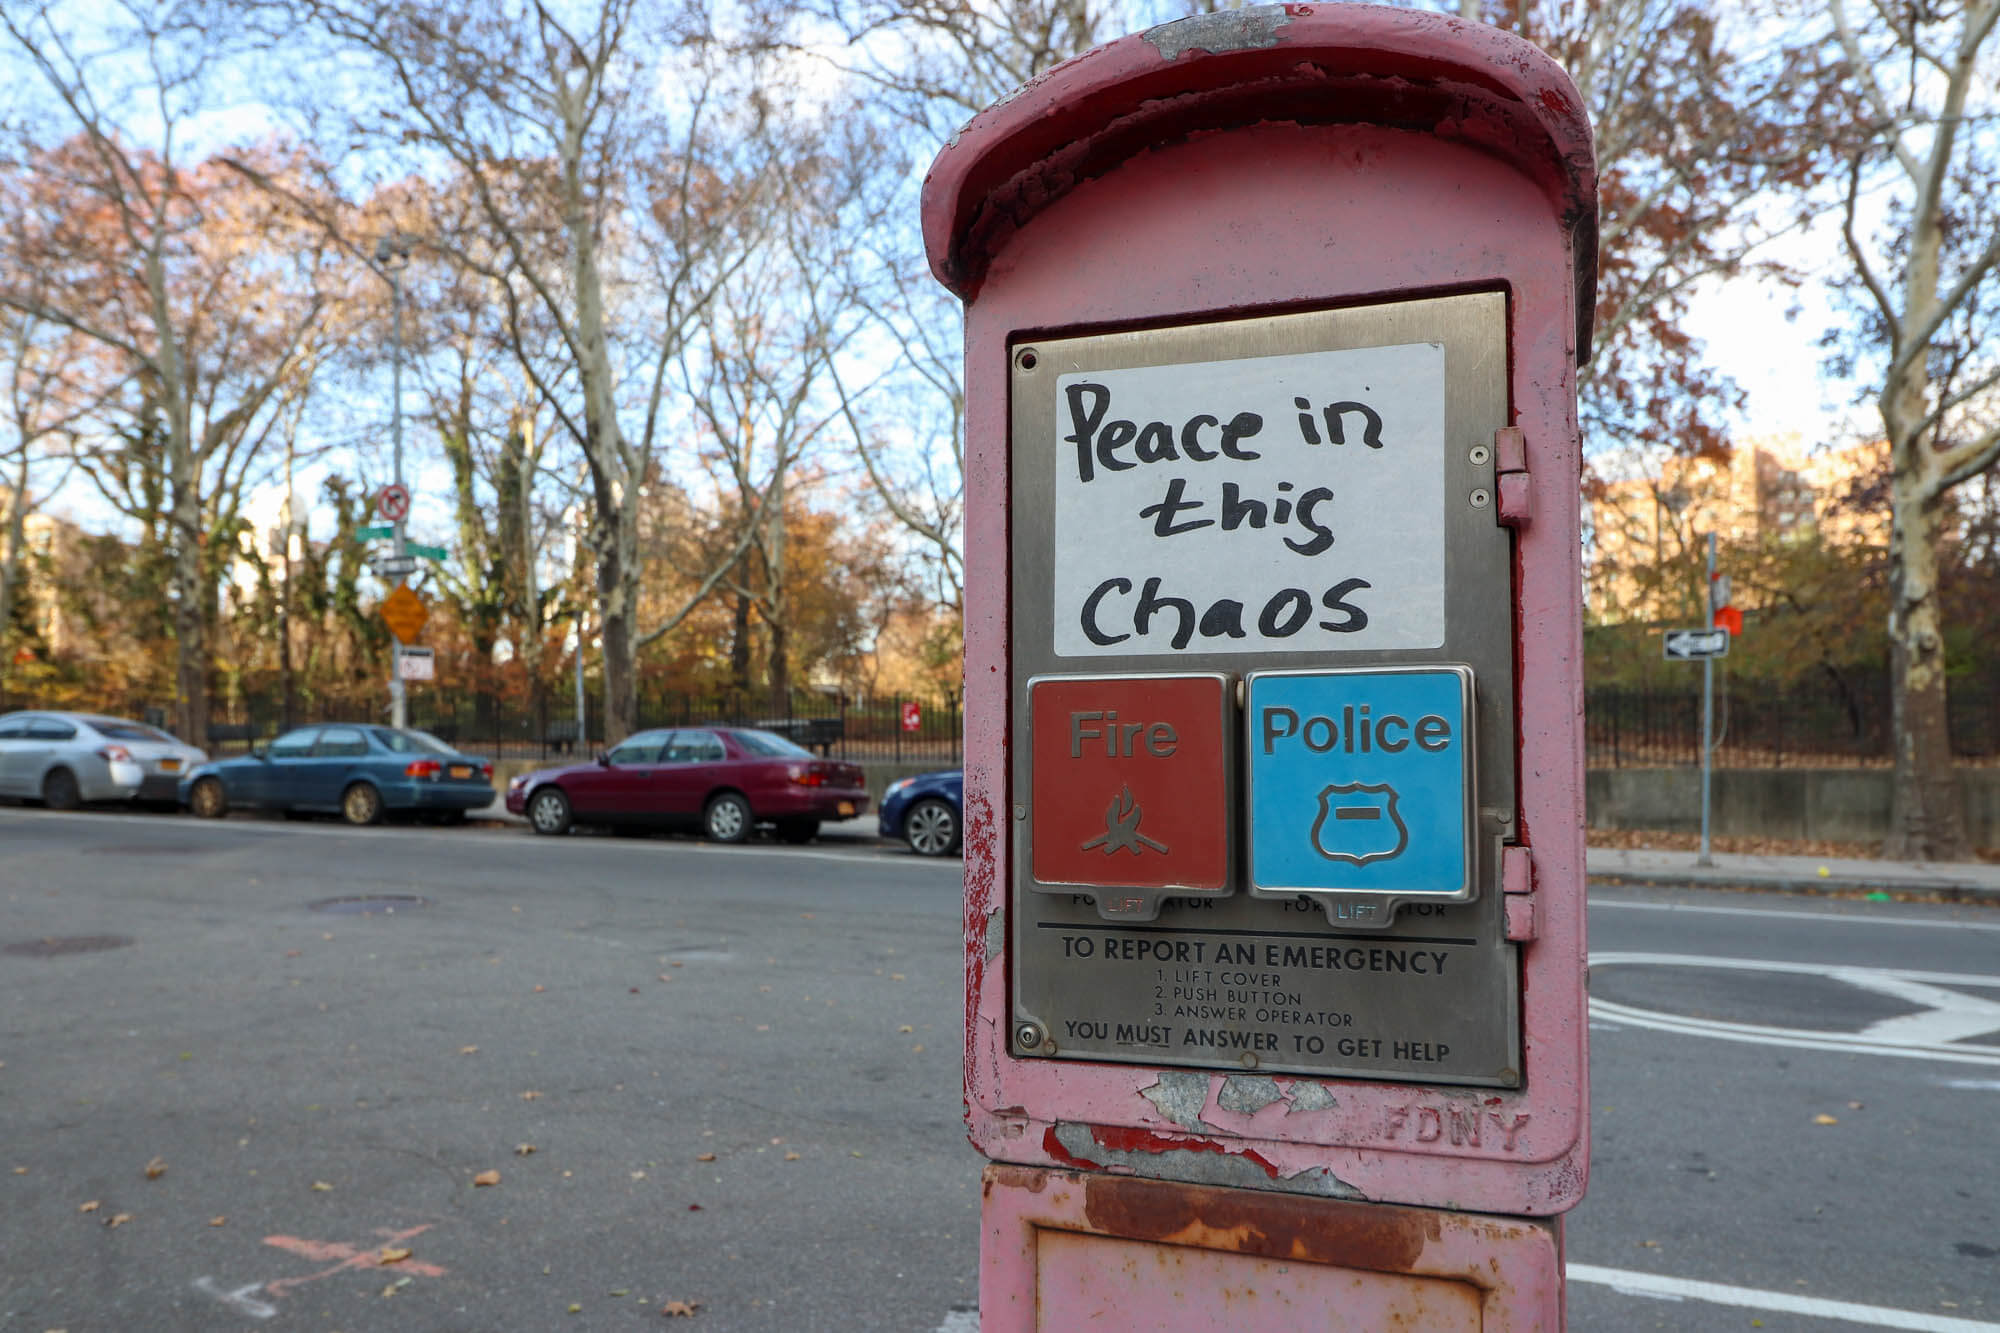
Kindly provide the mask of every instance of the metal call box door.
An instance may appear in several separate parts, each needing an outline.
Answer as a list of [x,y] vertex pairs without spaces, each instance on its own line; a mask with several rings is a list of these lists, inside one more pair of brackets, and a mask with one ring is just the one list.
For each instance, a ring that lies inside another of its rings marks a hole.
[[1496,516],[1493,433],[1508,423],[1505,294],[1481,293],[1079,337],[1016,338],[1010,349],[1013,816],[1011,1052],[1020,1057],[1279,1071],[1420,1083],[1518,1087],[1521,1066],[1516,946],[1505,941],[1499,850],[1516,828],[1511,542]]

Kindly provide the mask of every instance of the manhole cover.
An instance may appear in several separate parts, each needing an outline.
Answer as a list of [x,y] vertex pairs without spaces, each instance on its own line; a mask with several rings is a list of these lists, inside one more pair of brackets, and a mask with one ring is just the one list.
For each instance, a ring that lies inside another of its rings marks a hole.
[[309,904],[310,910],[334,915],[388,915],[430,906],[427,899],[415,895],[380,895],[376,896],[341,897],[318,900]]
[[6,944],[0,951],[13,956],[50,958],[65,955],[113,950],[132,945],[135,941],[130,937],[111,935],[95,935],[71,937],[50,937]]

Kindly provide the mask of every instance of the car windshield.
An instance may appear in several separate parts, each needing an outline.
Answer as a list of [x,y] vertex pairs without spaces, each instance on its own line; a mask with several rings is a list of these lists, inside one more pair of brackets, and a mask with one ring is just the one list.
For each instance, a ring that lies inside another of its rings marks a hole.
[[811,751],[771,732],[760,730],[740,730],[733,733],[738,743],[753,754],[774,757],[799,758],[816,758]]
[[91,717],[85,719],[90,727],[106,738],[121,740],[131,740],[173,744],[174,738],[158,730],[136,722],[109,718]]
[[430,734],[414,730],[398,730],[387,728],[373,728],[372,732],[378,742],[391,751],[397,753],[417,753],[454,754],[453,748]]

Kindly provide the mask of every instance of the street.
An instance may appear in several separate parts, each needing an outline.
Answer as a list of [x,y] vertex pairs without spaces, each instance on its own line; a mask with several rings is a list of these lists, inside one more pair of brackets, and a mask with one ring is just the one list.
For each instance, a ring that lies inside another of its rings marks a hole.
[[[518,829],[443,830],[0,809],[0,1330],[449,1329],[650,1328],[678,1301],[702,1328],[970,1330],[976,1293],[980,1160],[962,1137],[959,867],[863,840],[719,849],[687,838],[533,837]],[[1593,1159],[1589,1196],[1566,1224],[1574,1329],[2000,1329],[2000,1224],[1988,1132],[2000,1091],[2000,914],[1973,907],[1605,888],[1592,896]]]

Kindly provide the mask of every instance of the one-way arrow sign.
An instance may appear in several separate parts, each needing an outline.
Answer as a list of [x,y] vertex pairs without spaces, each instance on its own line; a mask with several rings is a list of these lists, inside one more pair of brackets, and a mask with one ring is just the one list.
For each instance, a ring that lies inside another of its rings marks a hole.
[[1668,660],[1696,660],[1726,656],[1728,652],[1730,635],[1724,628],[1707,629],[1691,628],[1666,631],[1663,640],[1663,655]]

